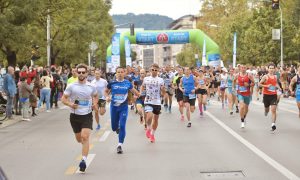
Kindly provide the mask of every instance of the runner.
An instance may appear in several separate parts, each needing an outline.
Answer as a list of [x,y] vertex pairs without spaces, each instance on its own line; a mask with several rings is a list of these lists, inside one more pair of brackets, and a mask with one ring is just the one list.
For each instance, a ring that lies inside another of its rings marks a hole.
[[228,72],[226,68],[224,68],[221,70],[220,79],[220,91],[222,106],[222,108],[223,110],[225,105],[224,104],[226,101],[226,97],[227,99],[225,91],[227,87],[226,80],[227,82],[228,75],[227,77],[227,72]]
[[[90,83],[95,87],[96,87],[98,94],[99,99],[98,102],[98,108],[94,109],[96,111],[94,112],[97,125],[96,130],[99,130],[101,128],[99,120],[99,112],[102,117],[105,114],[106,110],[105,108],[106,104],[106,99],[104,95],[105,88],[106,88],[108,83],[105,79],[101,78],[101,74],[100,70],[96,70],[94,73],[95,75],[95,79]],[[99,110],[100,108],[100,112]]]
[[[144,120],[145,119],[144,116],[145,115],[144,108],[144,102],[146,94],[146,92],[144,91],[142,92],[140,92],[140,97],[136,99],[136,105],[137,111],[140,116],[140,124],[144,124],[145,126],[145,130],[146,128],[146,124]],[[143,69],[140,70],[140,75],[139,79],[134,81],[134,86],[139,92],[141,88],[141,86],[143,83],[143,81],[146,75],[146,71]]]
[[68,85],[62,97],[62,103],[70,107],[70,122],[77,141],[82,144],[82,159],[79,165],[79,169],[81,172],[85,172],[86,166],[86,162],[89,150],[89,139],[92,128],[93,121],[92,108],[96,108],[97,106],[98,97],[96,88],[86,81],[88,69],[86,65],[80,63],[76,68],[78,76],[78,81]]
[[275,74],[275,66],[274,64],[270,64],[268,67],[268,71],[270,72],[266,75],[265,74],[259,83],[259,86],[263,87],[263,101],[265,108],[265,116],[267,116],[269,112],[271,105],[272,119],[272,126],[271,124],[272,131],[275,131],[276,129],[276,124],[275,126],[276,120],[276,115],[277,97],[277,93],[276,89],[280,89],[280,88],[277,82],[277,78]]
[[182,79],[181,77],[179,88],[183,93],[183,101],[185,104],[186,111],[186,115],[188,120],[188,124],[187,126],[188,128],[191,127],[191,120],[190,115],[191,111],[193,113],[195,109],[195,103],[196,99],[195,88],[198,84],[195,77],[191,73],[191,68],[185,67],[185,75]]
[[164,80],[164,84],[166,91],[166,93],[164,97],[164,106],[166,113],[168,110],[170,114],[171,113],[172,101],[172,99],[174,91],[172,85],[172,81],[173,83],[174,76],[173,72],[170,71],[171,69],[170,65],[167,65],[165,68],[165,72],[162,73],[160,77]]
[[206,104],[207,94],[207,90],[210,85],[210,83],[207,84],[206,79],[204,75],[203,70],[199,70],[199,75],[196,79],[196,80],[198,83],[197,89],[196,92],[198,100],[198,105],[201,117],[202,115],[203,117],[203,110],[206,111]]
[[162,78],[158,77],[159,66],[156,64],[152,64],[150,68],[151,70],[151,76],[147,77],[145,77],[142,85],[141,88],[140,92],[146,91],[146,97],[144,102],[145,106],[146,118],[147,128],[146,133],[146,137],[149,138],[150,142],[154,143],[155,141],[155,131],[157,130],[158,124],[159,115],[161,110],[161,96],[164,96],[165,90],[164,86],[164,82]]
[[236,100],[236,93],[235,95],[233,87],[234,75],[234,69],[230,69],[229,72],[229,74],[226,81],[227,87],[226,91],[228,99],[229,105],[230,116],[231,115],[233,115],[233,107]]
[[[290,83],[289,89],[290,89],[291,94],[296,96],[296,100],[299,111],[299,119],[300,117],[300,64],[298,67],[298,71],[297,73],[292,79]],[[296,88],[294,88],[294,84],[296,83]]]
[[[235,77],[234,82],[234,88],[237,84],[238,86],[237,95],[239,102],[240,112],[241,124],[241,128],[245,128],[245,119],[248,112],[248,108],[251,100],[251,94],[250,90],[251,86],[254,86],[254,81],[253,77],[246,73],[246,67],[245,65],[241,65],[241,69],[239,74]],[[250,82],[251,80],[251,84]]]
[[183,93],[179,88],[180,80],[182,79],[183,75],[183,69],[184,68],[180,67],[178,69],[178,75],[174,78],[173,83],[173,85],[175,89],[175,96],[179,106],[179,110],[181,117],[181,121],[184,121],[184,117],[183,110],[184,106],[183,99]]
[[[106,90],[105,88],[105,93],[106,101],[108,102],[112,101],[110,107],[111,124],[112,130],[116,132],[119,136],[119,142],[117,146],[117,151],[118,155],[123,153],[122,146],[123,145],[126,134],[126,123],[128,115],[128,92],[129,90],[138,97],[139,96],[139,92],[134,88],[133,89],[132,83],[125,79],[124,80],[125,74],[125,69],[119,66],[116,70],[116,80],[111,82],[108,84]],[[109,95],[110,92],[112,95],[112,99]]]

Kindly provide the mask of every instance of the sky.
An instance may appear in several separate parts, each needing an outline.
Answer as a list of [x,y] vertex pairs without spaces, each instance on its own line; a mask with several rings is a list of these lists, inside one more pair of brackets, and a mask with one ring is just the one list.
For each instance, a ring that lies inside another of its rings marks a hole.
[[185,15],[193,14],[198,14],[201,6],[200,0],[113,0],[113,5],[111,11],[110,9],[110,13],[111,15],[118,14],[125,14],[129,13],[140,14],[147,14],[145,13],[154,14],[165,15],[170,17],[175,20]]

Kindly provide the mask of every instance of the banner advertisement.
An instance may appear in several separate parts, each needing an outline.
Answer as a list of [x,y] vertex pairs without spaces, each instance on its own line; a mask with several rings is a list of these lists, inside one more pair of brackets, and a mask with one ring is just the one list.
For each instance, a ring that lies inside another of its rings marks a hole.
[[139,44],[182,44],[189,43],[189,32],[137,32],[136,37],[136,43]]
[[125,49],[126,62],[126,66],[132,66],[131,51],[130,41],[129,41],[128,37],[124,37]]
[[206,40],[204,39],[203,47],[202,54],[202,66],[207,66],[208,65],[206,57]]
[[237,46],[237,34],[235,31],[234,35],[233,50],[233,68],[237,67],[236,66],[236,62],[237,48],[236,50]]

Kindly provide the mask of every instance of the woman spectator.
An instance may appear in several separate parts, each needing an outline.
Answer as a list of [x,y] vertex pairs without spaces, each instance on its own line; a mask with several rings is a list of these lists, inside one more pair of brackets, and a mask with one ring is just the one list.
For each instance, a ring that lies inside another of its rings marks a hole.
[[50,82],[54,81],[53,80],[53,78],[51,74],[49,75],[48,71],[44,70],[43,69],[43,73],[42,76],[40,80],[41,89],[40,92],[40,99],[39,101],[38,108],[40,108],[43,101],[47,102],[46,103],[46,112],[50,112],[50,93],[51,91],[50,86]]

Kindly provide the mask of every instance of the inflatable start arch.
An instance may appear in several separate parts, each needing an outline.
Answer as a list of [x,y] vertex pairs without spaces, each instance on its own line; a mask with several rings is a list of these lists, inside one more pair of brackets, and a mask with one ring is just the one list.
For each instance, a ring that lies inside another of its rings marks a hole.
[[[183,44],[190,43],[197,44],[202,50],[205,39],[206,45],[206,58],[209,65],[216,66],[220,65],[220,53],[219,46],[208,36],[202,31],[198,29],[192,29],[188,30],[177,30],[155,31],[141,31],[135,32],[134,36],[130,36],[130,32],[120,33],[120,51],[121,55],[124,55],[125,47],[125,43],[124,37],[128,37],[131,44],[151,45],[156,44]],[[111,44],[107,49],[107,58],[111,57],[112,53],[111,48]]]

